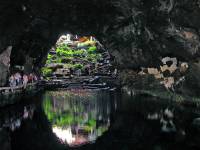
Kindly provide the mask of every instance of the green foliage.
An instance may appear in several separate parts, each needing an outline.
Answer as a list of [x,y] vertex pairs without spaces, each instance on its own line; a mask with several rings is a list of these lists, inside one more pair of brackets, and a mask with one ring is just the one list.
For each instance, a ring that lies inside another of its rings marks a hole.
[[48,54],[47,57],[46,64],[55,63],[57,62],[57,57],[54,55]]
[[47,58],[48,60],[52,59],[53,56],[50,54],[48,54]]
[[89,47],[88,52],[90,54],[96,53],[97,47],[95,46],[91,46],[93,47]]
[[55,62],[58,63],[62,63],[62,58],[58,57],[57,58]]
[[44,68],[43,66],[42,71],[43,76],[47,77],[45,76],[50,76],[52,73],[53,72],[51,68],[45,67]]
[[46,63],[46,64],[50,64],[52,61],[51,60],[47,60]]
[[64,50],[65,51],[71,49],[66,45],[68,44],[62,44],[56,47],[58,48],[55,50],[59,49],[60,50]]
[[88,55],[87,56],[87,60],[95,63],[96,62],[103,56],[100,54],[90,54]]
[[64,115],[59,115],[61,116],[57,117],[56,121],[55,119],[54,122],[57,126],[60,126],[69,125],[73,123],[73,115],[71,114],[62,114]]
[[72,56],[73,54],[73,50],[72,50],[65,44],[61,44],[63,45],[59,45],[56,49],[56,52],[58,56]]
[[72,67],[74,67],[74,69],[83,69],[83,65],[81,64],[76,64]]
[[75,55],[79,55],[80,56],[84,54],[86,52],[83,50],[75,50],[73,54],[73,57]]
[[68,50],[57,48],[56,51],[57,55],[60,56],[64,56],[69,57],[73,56],[73,50],[70,49]]
[[[95,63],[102,58],[102,56],[101,54],[97,52],[97,47],[95,46],[90,46],[93,44],[87,43],[79,43],[85,46],[85,49],[78,49],[78,46],[75,50],[70,47],[69,48],[67,44],[63,44],[57,45],[55,54],[48,54],[46,64],[59,63],[59,64],[62,63],[65,69],[66,68],[72,68],[76,70],[77,69],[81,69],[83,70],[85,63]],[[48,68],[43,68],[43,70],[42,71],[44,76],[47,77],[51,75],[56,69],[53,69],[53,71]],[[80,64],[79,64],[82,60],[84,65]],[[77,64],[73,64],[75,63],[79,63]]]

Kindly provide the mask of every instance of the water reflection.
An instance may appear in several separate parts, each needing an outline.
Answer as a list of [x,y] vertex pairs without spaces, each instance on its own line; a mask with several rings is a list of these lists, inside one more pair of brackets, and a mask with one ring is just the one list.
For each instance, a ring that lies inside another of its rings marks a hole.
[[[195,107],[189,107],[186,105],[170,102],[165,99],[158,98],[143,94],[129,96],[125,93],[121,93],[100,91],[76,90],[71,91],[53,91],[39,94],[29,99],[24,99],[23,103],[0,109],[0,150],[62,150],[66,149],[89,150],[147,150],[175,150],[191,150],[200,149],[200,109]],[[85,145],[81,147],[72,147],[88,143],[94,142],[95,139],[95,143]],[[68,145],[72,146],[70,149]]]
[[161,131],[164,132],[168,133],[172,132],[176,132],[176,127],[174,123],[174,114],[173,110],[171,110],[168,108],[164,109],[163,109],[158,112],[156,112],[152,114],[149,113],[147,117],[147,119],[152,120],[159,120],[161,125]]
[[20,128],[21,124],[22,121],[28,119],[32,119],[33,115],[34,115],[35,107],[34,105],[26,105],[28,106],[19,107],[17,111],[10,109],[1,111],[0,114],[0,129],[3,128],[7,128],[12,131],[14,131],[18,128]]
[[43,108],[48,119],[52,125],[52,130],[60,140],[62,143],[66,143],[70,146],[77,146],[85,144],[89,142],[93,142],[106,131],[108,130],[110,123],[110,98],[108,92],[91,91],[87,90],[73,89],[75,90],[55,91],[49,91],[44,95]]

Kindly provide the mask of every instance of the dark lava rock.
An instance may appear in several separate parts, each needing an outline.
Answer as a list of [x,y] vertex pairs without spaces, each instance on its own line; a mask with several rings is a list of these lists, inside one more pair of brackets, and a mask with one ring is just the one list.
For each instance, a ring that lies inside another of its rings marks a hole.
[[155,66],[160,63],[160,58],[167,56],[172,56],[181,61],[190,61],[195,59],[199,60],[200,48],[200,39],[199,35],[200,27],[200,8],[198,0],[173,0],[169,1],[161,0],[109,0],[105,1],[97,0],[48,0],[2,0],[0,3],[0,53],[9,45],[13,45],[13,51],[11,55],[11,66],[27,64],[27,57],[34,59],[33,64],[34,68],[40,68],[45,61],[48,50],[54,45],[60,34],[68,32],[73,34],[88,35],[93,35],[103,43],[115,59],[115,63],[119,69],[138,69],[141,67]]
[[0,129],[0,144],[1,150],[11,150],[11,140],[9,134],[6,130]]
[[7,82],[8,75],[9,71],[10,63],[10,58],[12,47],[10,46],[1,54],[0,55],[0,86],[4,86]]
[[189,60],[199,55],[200,42],[199,37],[199,33],[200,23],[199,19],[200,13],[199,5],[197,5],[197,1],[183,0],[175,0],[168,2],[160,0],[116,0],[112,1],[110,0],[103,2],[99,0],[78,0],[74,1],[54,0],[44,0],[42,1],[38,0],[22,1],[2,0],[0,7],[1,12],[0,33],[1,33],[0,46],[1,52],[8,44],[14,46],[15,52],[13,52],[13,63],[21,63],[20,59],[14,57],[21,57],[19,54],[27,55],[37,59],[36,64],[40,64],[40,60],[44,58],[48,50],[55,42],[59,34],[66,32],[72,32],[80,34],[91,34],[97,36],[116,58],[118,66],[125,68],[136,68],[144,65],[155,64],[160,56],[172,55],[185,60]]
[[192,124],[196,129],[197,127],[200,132],[200,118],[197,118],[193,120]]

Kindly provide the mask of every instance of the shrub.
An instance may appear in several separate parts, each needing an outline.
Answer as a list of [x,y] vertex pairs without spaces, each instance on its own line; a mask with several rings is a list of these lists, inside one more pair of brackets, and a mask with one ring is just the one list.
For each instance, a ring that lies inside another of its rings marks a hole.
[[75,64],[74,67],[74,69],[83,69],[83,65],[81,64]]
[[73,56],[74,53],[73,50],[70,49],[68,50],[61,49],[57,48],[56,51],[57,55],[60,56],[64,56],[68,57]]
[[43,66],[42,71],[43,76],[47,77],[52,75],[53,70],[50,68],[44,67]]
[[47,59],[46,62],[46,64],[50,64],[51,62],[52,61]]
[[85,51],[83,50],[75,50],[73,54],[74,55],[79,55],[79,56],[84,54]]
[[58,57],[56,60],[56,63],[62,63],[62,58]]
[[88,52],[89,53],[91,54],[96,52],[97,48],[96,46],[91,46],[93,47],[89,47]]
[[70,48],[66,45],[68,44],[62,44],[58,46],[57,47],[56,49],[69,50]]
[[48,54],[47,58],[48,60],[52,59],[53,56],[50,54]]
[[57,55],[62,56],[72,56],[73,54],[73,50],[72,50],[65,44],[61,44],[63,45],[59,45],[56,49],[56,51]]

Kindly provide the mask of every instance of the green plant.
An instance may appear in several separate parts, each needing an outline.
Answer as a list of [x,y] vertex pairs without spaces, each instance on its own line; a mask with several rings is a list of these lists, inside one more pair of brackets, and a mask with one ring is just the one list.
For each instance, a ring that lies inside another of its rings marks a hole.
[[51,70],[53,69],[46,67],[44,67],[40,70],[42,70],[43,77],[44,75],[46,77],[51,75],[53,71]]
[[83,69],[83,65],[81,64],[75,64],[74,67],[76,69]]
[[62,57],[61,59],[61,63],[71,63],[72,59],[67,57]]
[[82,55],[86,52],[83,50],[75,50],[73,54],[74,55]]
[[91,54],[96,52],[97,48],[96,46],[91,46],[90,48],[89,46],[88,53],[90,53]]
[[56,60],[56,63],[62,63],[62,58],[58,57]]
[[57,55],[60,56],[73,56],[74,53],[73,50],[69,49],[70,50],[61,49],[57,48],[56,51]]
[[68,44],[62,44],[58,46],[57,47],[56,49],[69,50],[70,48],[66,45]]
[[51,60],[46,60],[46,64],[50,64],[51,62]]
[[52,59],[53,56],[50,54],[48,54],[47,58],[48,60]]

